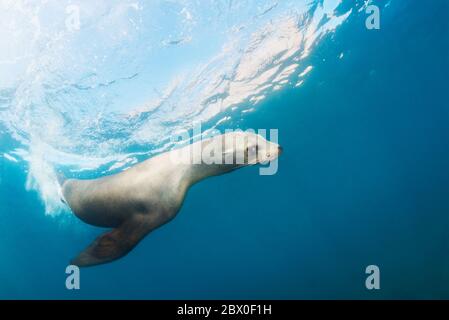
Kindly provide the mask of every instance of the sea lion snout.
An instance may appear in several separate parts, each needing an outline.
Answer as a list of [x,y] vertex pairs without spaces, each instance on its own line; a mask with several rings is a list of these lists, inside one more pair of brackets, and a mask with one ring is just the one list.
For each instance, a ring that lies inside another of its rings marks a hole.
[[279,145],[273,142],[268,141],[264,140],[259,146],[259,150],[260,154],[258,155],[258,159],[260,163],[264,164],[275,160],[280,156],[283,151],[283,148]]

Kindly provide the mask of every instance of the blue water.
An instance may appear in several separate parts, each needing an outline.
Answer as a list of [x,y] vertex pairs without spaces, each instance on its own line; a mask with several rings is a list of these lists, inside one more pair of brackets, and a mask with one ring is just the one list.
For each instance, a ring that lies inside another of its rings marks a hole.
[[[448,97],[449,45],[448,1],[392,1],[372,1],[381,8],[381,30],[365,29],[366,12],[358,10],[354,1],[344,1],[337,7],[342,13],[354,8],[347,19],[317,42],[300,64],[314,66],[300,86],[286,85],[276,91],[269,91],[251,112],[226,111],[216,116],[229,115],[233,120],[220,124],[218,128],[279,128],[279,141],[284,150],[279,162],[279,171],[274,176],[260,176],[255,166],[200,182],[192,188],[180,213],[173,221],[150,234],[126,257],[112,263],[81,270],[81,289],[70,291],[65,288],[65,268],[70,260],[104,230],[86,225],[72,217],[68,211],[57,214],[51,198],[51,183],[39,173],[48,170],[47,166],[35,160],[33,145],[38,141],[69,154],[94,154],[90,145],[129,140],[125,122],[120,132],[108,132],[107,123],[98,125],[97,130],[84,126],[81,120],[94,116],[85,110],[65,124],[72,131],[57,131],[54,140],[48,122],[55,119],[37,107],[24,115],[31,127],[24,128],[10,120],[0,123],[0,163],[0,299],[55,298],[61,299],[98,298],[155,299],[265,298],[274,299],[354,298],[358,299],[449,298],[449,112]],[[142,65],[137,62],[128,69],[137,68],[138,73],[124,99],[144,100],[148,97],[141,93],[151,75],[139,69]],[[80,176],[99,176],[104,174],[105,161],[90,170],[81,170],[87,163],[69,160],[57,169]],[[214,51],[214,43],[192,41],[188,65],[194,65]],[[59,92],[73,108],[84,102],[114,107],[87,90],[78,96]],[[380,267],[380,290],[367,290],[365,268],[373,264]],[[153,142],[147,146],[137,139],[125,149],[129,154],[159,145],[160,137],[145,137]],[[156,50],[154,65],[161,63],[174,68],[166,59],[183,60],[173,52],[168,57]],[[4,120],[14,114],[12,99],[0,112]],[[46,103],[57,109],[50,93],[44,93]],[[45,151],[43,158],[56,167],[53,155]],[[108,147],[104,150],[122,155],[124,149]],[[195,36],[209,38],[202,25]],[[31,129],[33,121],[41,121],[44,129]],[[230,16],[223,19],[227,25],[239,17]],[[283,8],[279,4],[267,14],[275,14]],[[269,8],[268,2],[260,2],[262,8]],[[67,145],[77,144],[77,149],[67,149]],[[162,1],[159,10],[168,10]],[[226,8],[227,2],[216,2]],[[178,110],[174,107],[163,114]],[[99,151],[94,157],[105,156]],[[137,45],[133,50],[144,50]]]

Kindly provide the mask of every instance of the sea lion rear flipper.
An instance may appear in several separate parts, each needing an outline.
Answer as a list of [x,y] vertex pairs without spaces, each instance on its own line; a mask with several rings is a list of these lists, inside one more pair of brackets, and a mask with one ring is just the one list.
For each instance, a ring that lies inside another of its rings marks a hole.
[[137,244],[151,229],[149,224],[144,219],[139,216],[134,216],[127,220],[117,228],[100,236],[89,246],[74,259],[70,263],[82,267],[91,266],[106,263],[121,258],[131,251]]

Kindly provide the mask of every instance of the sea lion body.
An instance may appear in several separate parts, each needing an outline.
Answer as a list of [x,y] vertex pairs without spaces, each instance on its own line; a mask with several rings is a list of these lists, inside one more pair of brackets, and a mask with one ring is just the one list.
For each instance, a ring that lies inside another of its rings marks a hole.
[[[259,135],[240,132],[222,135],[156,156],[117,174],[90,180],[69,179],[62,184],[62,192],[66,202],[76,216],[86,223],[96,226],[113,228],[113,230],[104,234],[98,238],[76,258],[71,263],[80,266],[90,266],[110,262],[127,254],[141,240],[151,231],[173,219],[181,207],[189,187],[205,178],[229,172],[241,167],[275,159],[280,153],[280,147],[276,144],[267,141]],[[198,157],[198,152],[202,152],[203,148],[209,150],[217,143],[229,138],[233,141],[244,137],[245,144],[235,143],[222,149],[214,149],[213,154],[218,155],[219,160],[229,155],[237,159],[237,154],[240,150],[244,155],[244,163],[212,163],[200,155],[200,162],[196,163],[181,161],[177,161],[187,155],[190,160]],[[256,156],[249,151],[256,150]]]
[[170,218],[174,216],[181,205],[188,187],[188,181],[185,176],[184,168],[178,168],[177,174],[173,174],[173,166],[167,158],[167,153],[150,159],[115,175],[92,180],[67,180],[63,186],[63,194],[67,202],[77,217],[89,224],[102,227],[117,227],[130,216],[134,214],[151,215],[155,218]]

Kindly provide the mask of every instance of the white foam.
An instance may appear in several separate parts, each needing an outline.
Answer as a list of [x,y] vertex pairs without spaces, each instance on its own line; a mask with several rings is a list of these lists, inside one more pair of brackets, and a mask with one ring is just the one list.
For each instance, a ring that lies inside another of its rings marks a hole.
[[[256,110],[258,104],[272,92],[288,86],[295,73],[303,70],[299,77],[304,77],[314,66],[304,66],[304,59],[311,54],[316,43],[346,20],[351,10],[337,17],[334,13],[341,0],[323,0],[312,10],[314,3],[300,2],[276,2],[258,7],[256,0],[234,1],[229,5],[208,6],[203,2],[170,2],[170,10],[164,13],[158,3],[126,0],[115,3],[105,0],[80,3],[82,16],[80,31],[75,32],[65,29],[66,7],[71,1],[64,1],[35,3],[5,0],[0,2],[0,93],[11,92],[0,109],[0,123],[21,145],[15,152],[9,151],[3,155],[7,160],[24,159],[29,167],[26,189],[37,190],[45,205],[47,214],[55,214],[64,210],[54,168],[74,173],[88,171],[124,169],[145,155],[164,151],[172,147],[167,138],[171,133],[191,127],[194,122],[216,120],[204,130],[212,129],[219,124],[232,123],[232,119],[224,112],[241,108],[243,114]],[[301,78],[296,85],[303,84]],[[320,24],[327,15],[326,22]]]

